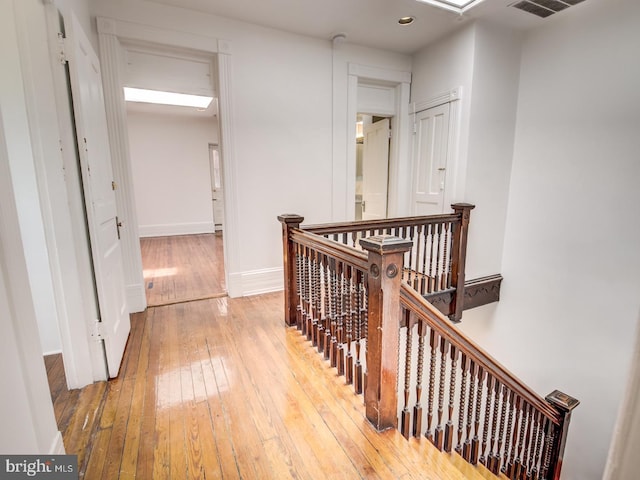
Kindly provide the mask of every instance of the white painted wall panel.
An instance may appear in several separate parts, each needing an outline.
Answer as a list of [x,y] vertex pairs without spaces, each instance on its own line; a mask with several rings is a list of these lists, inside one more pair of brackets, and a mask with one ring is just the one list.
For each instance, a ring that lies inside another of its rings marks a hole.
[[468,150],[464,196],[458,199],[474,204],[478,207],[471,213],[471,224],[469,237],[467,271],[468,279],[499,273],[501,268],[515,130],[521,51],[521,35],[489,23],[478,22],[476,26],[473,79]]

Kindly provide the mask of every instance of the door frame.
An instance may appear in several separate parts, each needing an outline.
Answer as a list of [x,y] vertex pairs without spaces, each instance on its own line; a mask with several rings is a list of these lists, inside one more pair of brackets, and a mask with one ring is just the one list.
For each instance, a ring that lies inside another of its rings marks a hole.
[[[210,187],[211,196],[213,195],[213,191],[215,188],[214,159],[213,153],[214,151],[218,153],[218,158],[221,178],[220,179],[221,183],[221,187],[224,195],[224,182],[222,158],[220,154],[220,148],[218,143],[208,143],[209,153],[209,159],[210,177],[211,183]],[[214,200],[212,196],[212,212],[214,228],[214,233],[219,232],[216,228],[217,222],[215,213],[215,209],[213,206],[213,202]],[[221,226],[219,231],[222,233],[224,232],[224,198],[223,200],[223,219],[220,223]]]
[[159,48],[186,49],[214,57],[216,61],[216,83],[219,106],[218,114],[220,134],[219,145],[221,158],[225,167],[223,171],[225,230],[223,242],[225,269],[225,280],[230,297],[242,296],[241,288],[229,282],[229,272],[236,271],[239,264],[237,212],[236,191],[236,172],[233,111],[231,42],[211,36],[200,35],[98,16],[97,23],[104,91],[115,177],[121,187],[115,191],[119,209],[130,227],[123,230],[125,265],[125,276],[132,282],[127,286],[130,311],[142,311],[146,306],[137,221],[135,209],[125,103],[122,88],[121,60],[125,43],[147,43]]
[[[356,131],[357,113],[364,113],[391,117],[392,136],[390,145],[389,164],[389,182],[387,216],[397,216],[407,213],[410,206],[410,197],[407,193],[410,185],[411,171],[409,136],[409,102],[411,73],[364,65],[349,63],[347,72],[348,76],[347,97],[347,115],[346,136],[347,140],[346,173],[346,190],[342,195],[339,187],[344,170],[340,164],[340,159],[334,152],[333,165],[334,204],[333,215],[351,222],[355,219],[356,148]],[[359,111],[358,98],[358,89],[359,85],[377,85],[393,91],[393,109],[389,111]]]

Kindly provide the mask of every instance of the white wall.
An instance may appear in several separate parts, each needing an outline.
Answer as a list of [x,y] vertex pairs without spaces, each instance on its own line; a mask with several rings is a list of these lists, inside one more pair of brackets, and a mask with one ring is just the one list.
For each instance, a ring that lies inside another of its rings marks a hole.
[[127,117],[131,159],[137,214],[140,236],[158,236],[200,233],[210,233],[214,231],[211,195],[209,156],[209,143],[218,143],[217,122],[215,117],[197,117],[129,111]]
[[635,60],[640,39],[640,4],[635,0],[591,0],[549,19],[545,26],[531,32],[524,41],[513,162],[502,272],[505,278],[500,303],[465,313],[463,325],[482,345],[537,391],[544,394],[558,388],[582,401],[573,414],[563,471],[564,480],[601,479],[617,412],[628,372],[640,298],[640,217],[637,210],[640,203],[640,163],[637,156],[640,151],[640,64]]
[[[148,2],[95,1],[92,6],[93,14],[228,40],[231,46],[233,101],[234,109],[232,113],[235,145],[234,169],[237,173],[234,208],[238,224],[238,234],[227,252],[230,294],[238,295],[282,288],[280,226],[275,217],[283,213],[300,213],[311,223],[329,221],[332,217],[332,106],[332,42],[287,33],[205,14]],[[402,58],[409,65],[408,57],[367,49],[355,51],[349,60],[367,63],[374,59],[387,66],[390,59]],[[346,103],[341,105],[346,119]],[[342,134],[347,130],[335,129]],[[346,146],[342,154],[346,156]]]
[[458,141],[449,147],[451,156],[447,165],[446,196],[454,202],[468,202],[476,205],[476,209],[472,212],[467,267],[468,279],[500,273],[514,135],[520,60],[520,36],[515,32],[487,22],[475,22],[423,49],[414,56],[411,101],[416,102],[427,101],[454,88],[462,87],[460,114],[458,121]]
[[478,22],[475,26],[475,43],[472,93],[464,195],[455,200],[468,202],[477,205],[471,214],[471,223],[469,235],[468,260],[466,270],[469,279],[500,273],[501,267],[514,139],[520,67],[521,39],[517,33],[486,22]]

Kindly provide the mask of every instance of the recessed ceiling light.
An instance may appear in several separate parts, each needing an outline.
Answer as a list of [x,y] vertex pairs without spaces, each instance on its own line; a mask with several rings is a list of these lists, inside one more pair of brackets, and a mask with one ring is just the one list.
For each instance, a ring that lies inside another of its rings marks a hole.
[[415,18],[411,16],[404,16],[406,17],[402,17],[398,20],[398,24],[403,25],[409,25],[414,22]]
[[125,101],[181,106],[201,108],[206,109],[212,101],[212,97],[152,90],[124,87]]

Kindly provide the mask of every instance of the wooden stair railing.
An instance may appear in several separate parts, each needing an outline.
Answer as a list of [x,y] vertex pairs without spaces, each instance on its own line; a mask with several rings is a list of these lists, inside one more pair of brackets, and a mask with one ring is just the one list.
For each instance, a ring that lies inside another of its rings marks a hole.
[[[571,410],[580,402],[557,390],[543,399],[455,327],[437,310],[406,283],[400,286],[399,328],[403,331],[404,344],[401,348],[402,366],[403,399],[399,428],[405,437],[425,435],[438,449],[448,452],[455,451],[471,464],[483,463],[493,474],[502,473],[512,479],[559,479]],[[411,378],[415,378],[415,388],[411,388]],[[428,386],[423,395],[423,385]]]
[[452,205],[453,213],[439,215],[385,219],[302,226],[304,230],[361,250],[359,240],[371,236],[384,234],[393,235],[413,243],[404,259],[401,278],[418,291],[443,313],[456,322],[461,320],[463,310],[498,301],[502,276],[496,275],[465,281],[465,267],[470,211],[476,207],[470,204],[460,203]]
[[[406,254],[416,248],[413,242],[388,234],[356,237],[362,250],[324,236],[332,226],[299,227],[304,218],[297,215],[283,215],[278,217],[282,224],[285,289],[285,323],[297,327],[357,393],[364,393],[365,413],[368,420],[379,430],[398,427],[405,437],[425,435],[440,450],[456,452],[471,464],[483,463],[494,474],[503,473],[512,479],[559,479],[571,412],[580,402],[558,391],[542,399],[463,334],[408,281]],[[339,228],[361,233],[362,222],[355,222],[353,227],[341,223]],[[460,270],[464,279],[464,261]]]

